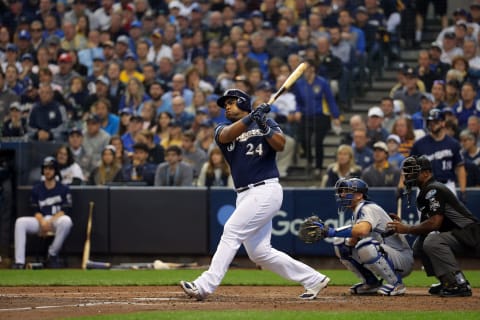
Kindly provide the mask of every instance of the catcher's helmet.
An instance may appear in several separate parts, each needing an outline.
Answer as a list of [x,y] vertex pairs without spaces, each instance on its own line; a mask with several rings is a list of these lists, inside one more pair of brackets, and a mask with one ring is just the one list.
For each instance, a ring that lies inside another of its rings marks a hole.
[[427,171],[425,170],[431,171],[432,169],[431,162],[427,157],[422,155],[418,157],[412,156],[406,158],[403,162],[402,167],[402,171],[405,177],[405,185],[408,187],[412,187],[417,185],[417,181],[418,175],[421,171]]
[[340,211],[344,211],[346,207],[347,208],[351,206],[354,194],[357,193],[361,193],[364,199],[368,199],[368,184],[361,179],[357,178],[351,178],[347,179],[340,179],[336,182],[335,187],[335,197]]
[[224,92],[223,96],[218,99],[217,101],[217,105],[222,108],[225,108],[225,103],[228,98],[237,98],[237,104],[239,108],[245,111],[250,112],[251,110],[251,100],[248,94],[247,95],[244,91],[237,89],[229,89]]

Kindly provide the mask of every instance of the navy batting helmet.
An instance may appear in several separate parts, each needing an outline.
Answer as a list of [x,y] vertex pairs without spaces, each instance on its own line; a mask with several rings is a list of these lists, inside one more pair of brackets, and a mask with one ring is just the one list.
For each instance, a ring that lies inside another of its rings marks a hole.
[[364,199],[368,199],[368,184],[361,179],[357,178],[350,178],[348,179],[341,179],[336,182],[335,187],[335,197],[340,211],[344,211],[346,207],[347,208],[351,206],[353,199],[354,193],[361,193]]
[[435,108],[430,110],[427,119],[427,121],[441,121],[445,120],[445,116],[443,112],[439,109]]
[[217,105],[222,108],[225,108],[225,103],[228,98],[237,98],[237,106],[241,109],[245,111],[250,112],[251,110],[251,100],[248,94],[247,94],[241,90],[237,89],[229,89],[224,92],[223,96],[218,99],[217,101]]
[[58,174],[58,164],[55,158],[51,156],[45,157],[42,163],[41,170],[42,176],[45,167],[50,167],[54,169],[56,174]]

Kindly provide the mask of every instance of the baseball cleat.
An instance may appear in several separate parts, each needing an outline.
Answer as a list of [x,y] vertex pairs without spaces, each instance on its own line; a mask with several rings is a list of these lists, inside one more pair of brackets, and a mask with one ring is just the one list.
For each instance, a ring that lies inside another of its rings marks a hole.
[[369,295],[376,294],[378,290],[381,286],[382,285],[381,281],[379,281],[373,284],[364,283],[360,283],[356,284],[351,287],[350,288],[350,293],[353,295]]
[[378,295],[392,296],[401,295],[405,294],[406,290],[405,284],[401,283],[397,283],[396,285],[386,284],[382,285],[377,291]]
[[200,301],[204,299],[205,297],[201,294],[199,289],[198,289],[194,283],[195,282],[180,281],[180,285],[184,291],[190,298],[194,298],[198,301]]
[[456,285],[452,287],[443,287],[440,292],[439,295],[442,297],[465,297],[472,296],[471,286],[470,286],[468,282],[461,285]]
[[429,289],[428,292],[429,294],[434,295],[440,295],[441,292],[444,287],[442,283],[438,283],[436,284],[432,284]]
[[299,296],[300,299],[307,300],[311,300],[315,299],[322,289],[326,288],[330,280],[329,278],[325,276],[324,279],[312,288],[308,289],[306,289],[304,293]]

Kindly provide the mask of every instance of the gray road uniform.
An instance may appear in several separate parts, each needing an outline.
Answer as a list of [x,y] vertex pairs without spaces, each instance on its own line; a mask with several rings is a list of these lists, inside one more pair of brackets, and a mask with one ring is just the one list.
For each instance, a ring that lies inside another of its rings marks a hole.
[[[387,235],[387,223],[393,221],[385,210],[375,203],[370,201],[363,201],[357,205],[353,213],[352,220],[354,225],[364,221],[371,225],[372,230],[368,236],[360,239],[354,247],[348,247],[348,242],[343,239],[338,238],[334,240],[336,254],[340,259],[341,263],[360,278],[362,282],[351,287],[351,294],[365,294],[378,293],[386,295],[402,294],[405,290],[403,285],[397,286],[402,283],[402,278],[407,276],[411,273],[414,262],[413,253],[404,235],[398,234]],[[402,287],[401,292],[394,292],[396,287]],[[382,286],[382,278],[386,283]],[[380,281],[377,277],[381,277]]]

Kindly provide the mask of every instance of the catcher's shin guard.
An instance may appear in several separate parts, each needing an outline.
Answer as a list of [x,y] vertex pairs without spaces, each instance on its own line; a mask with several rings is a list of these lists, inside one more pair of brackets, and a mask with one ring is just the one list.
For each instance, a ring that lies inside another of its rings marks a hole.
[[379,282],[376,276],[369,270],[364,267],[357,261],[353,258],[351,253],[352,247],[345,244],[346,238],[334,238],[333,245],[334,243],[334,250],[336,255],[340,260],[340,261],[347,269],[355,274],[362,282],[362,283],[358,285],[364,284],[375,285]]
[[381,247],[379,242],[371,238],[365,238],[358,242],[356,246],[357,253],[364,267],[383,279],[389,284],[394,286],[403,282],[400,276],[396,274],[393,264],[384,253]]

